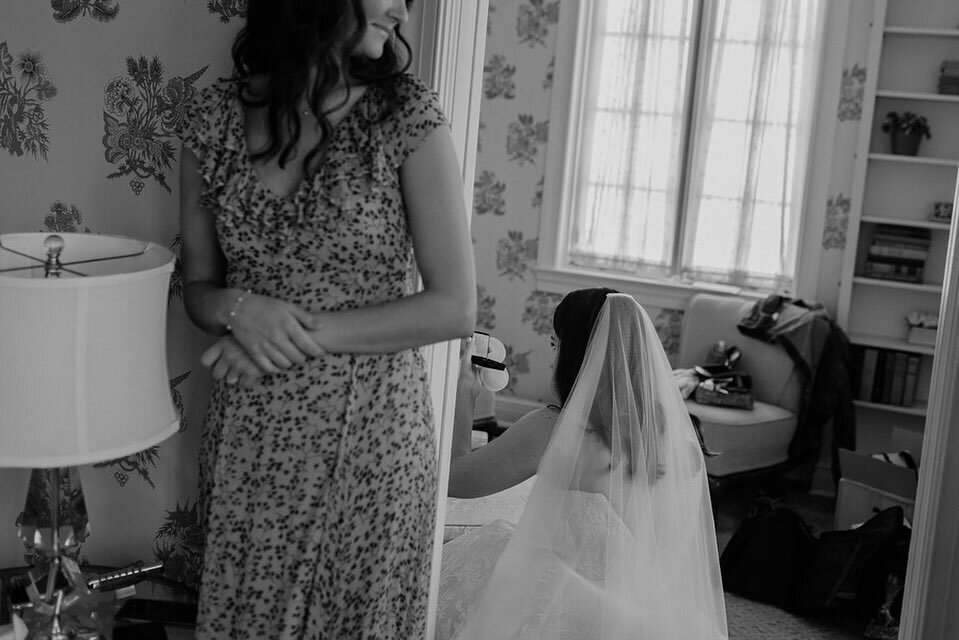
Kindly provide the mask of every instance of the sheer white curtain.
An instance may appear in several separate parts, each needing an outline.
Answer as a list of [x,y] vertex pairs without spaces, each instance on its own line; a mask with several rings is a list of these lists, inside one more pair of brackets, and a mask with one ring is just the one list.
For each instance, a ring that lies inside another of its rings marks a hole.
[[577,173],[579,181],[571,213],[569,260],[574,265],[780,289],[792,285],[817,82],[825,0],[597,0],[590,39],[588,95],[581,130],[583,155]]
[[696,34],[696,8],[699,0],[595,0],[585,94],[586,98],[582,127],[584,157],[580,159],[570,238],[569,260],[581,266],[621,269],[631,271],[643,266],[668,276],[673,260],[680,202],[692,44]]

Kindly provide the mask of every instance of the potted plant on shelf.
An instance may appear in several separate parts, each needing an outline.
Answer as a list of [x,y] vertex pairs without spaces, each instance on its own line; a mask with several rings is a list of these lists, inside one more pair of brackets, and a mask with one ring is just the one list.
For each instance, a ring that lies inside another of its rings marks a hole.
[[891,148],[893,154],[916,156],[918,152],[919,145],[923,137],[931,139],[931,132],[928,122],[925,117],[909,111],[901,113],[890,111],[886,115],[881,127],[883,131],[890,134]]

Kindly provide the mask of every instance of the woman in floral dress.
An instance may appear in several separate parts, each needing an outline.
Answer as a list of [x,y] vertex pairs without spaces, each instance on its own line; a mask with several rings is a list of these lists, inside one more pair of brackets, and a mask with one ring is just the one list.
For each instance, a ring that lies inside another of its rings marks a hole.
[[[200,91],[182,128],[181,235],[186,308],[196,326],[221,338],[201,357],[216,378],[200,447],[201,501],[206,537],[197,638],[213,638],[422,638],[425,627],[436,488],[434,434],[426,369],[418,346],[470,334],[475,316],[475,282],[459,169],[447,123],[434,94],[403,70],[410,49],[397,30],[409,17],[403,0],[249,0],[247,24],[233,44],[235,75]],[[423,289],[415,293],[414,265],[422,277]]]

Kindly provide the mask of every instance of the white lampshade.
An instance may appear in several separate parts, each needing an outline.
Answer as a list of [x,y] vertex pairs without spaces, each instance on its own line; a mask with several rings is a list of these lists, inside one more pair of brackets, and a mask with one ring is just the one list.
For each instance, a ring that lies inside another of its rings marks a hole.
[[118,458],[150,448],[177,431],[178,421],[170,391],[166,351],[167,289],[174,266],[174,253],[160,245],[123,237],[86,234],[58,234],[63,241],[61,276],[44,277],[48,233],[0,234],[0,467],[67,467]]

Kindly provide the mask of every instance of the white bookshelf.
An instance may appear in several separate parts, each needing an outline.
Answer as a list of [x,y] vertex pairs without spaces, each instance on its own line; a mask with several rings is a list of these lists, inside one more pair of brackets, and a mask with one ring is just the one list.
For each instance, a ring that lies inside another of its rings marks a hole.
[[[837,312],[838,320],[854,347],[903,352],[921,356],[916,398],[909,406],[856,399],[859,437],[877,421],[922,430],[926,413],[926,403],[934,347],[908,342],[905,318],[909,311],[938,311],[942,289],[945,246],[951,223],[931,218],[933,202],[953,202],[955,220],[956,183],[959,172],[959,95],[938,94],[939,67],[944,60],[959,60],[959,1],[954,9],[934,0],[876,0],[870,35],[864,95]],[[911,230],[927,230],[931,238],[921,283],[866,277],[865,266],[873,236],[879,225],[896,225]],[[880,127],[887,111],[911,111],[927,117],[933,138],[922,141],[917,156],[891,154],[888,136]],[[929,26],[930,22],[958,27],[944,28]],[[927,23],[901,24],[912,21]]]

